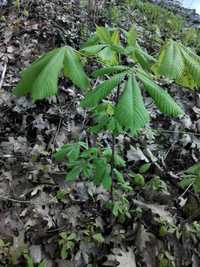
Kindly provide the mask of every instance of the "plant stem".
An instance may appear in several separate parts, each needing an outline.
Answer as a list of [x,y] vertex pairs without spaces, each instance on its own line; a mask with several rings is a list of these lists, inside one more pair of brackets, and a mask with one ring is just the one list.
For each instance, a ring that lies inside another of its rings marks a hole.
[[[112,143],[111,147],[112,151],[111,162],[111,178],[112,180],[110,192],[111,194],[111,199],[113,203],[113,187],[114,175],[115,159],[115,135],[113,131],[112,136]],[[115,95],[114,94],[114,99],[113,99],[116,105],[118,102],[120,91],[120,86],[118,85],[117,91]]]
[[110,190],[112,202],[113,202],[113,186],[114,174],[115,158],[115,136],[113,132],[112,137],[112,149],[111,164],[111,180],[112,178],[111,188]]

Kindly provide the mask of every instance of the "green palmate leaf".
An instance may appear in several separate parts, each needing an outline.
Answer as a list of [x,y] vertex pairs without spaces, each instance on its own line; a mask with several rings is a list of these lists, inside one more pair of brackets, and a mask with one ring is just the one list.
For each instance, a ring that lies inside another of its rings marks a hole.
[[125,71],[126,70],[128,71],[129,69],[130,68],[122,65],[115,65],[117,66],[106,67],[99,69],[98,69],[92,73],[92,76],[95,78],[99,77],[97,76],[102,76],[107,75],[114,74]]
[[32,96],[33,100],[43,99],[43,98],[57,94],[57,88],[58,78],[60,73],[63,66],[63,62],[65,53],[65,48],[58,48],[48,53],[37,60],[21,73],[21,79],[16,88],[15,88],[13,93],[18,96],[27,95],[29,92]]
[[[119,154],[115,153],[114,161],[116,166],[121,167],[125,167],[126,163],[125,162],[121,156]],[[104,150],[103,155],[108,159],[106,160],[111,160],[112,158],[112,149],[110,148],[108,148]]]
[[126,73],[122,72],[124,73],[117,74],[110,79],[105,81],[100,84],[92,91],[87,94],[85,98],[81,103],[82,106],[85,107],[93,107],[98,104],[100,100],[101,100],[110,94],[110,93],[124,78],[126,74]]
[[64,66],[64,72],[65,76],[69,78],[75,85],[84,90],[88,89],[90,86],[89,80],[83,69],[83,67],[79,58],[75,51],[70,47],[67,47],[65,51]]
[[178,44],[172,40],[169,40],[167,44],[162,48],[158,61],[152,68],[155,74],[160,75],[164,75],[170,78],[175,80],[179,79],[182,75],[184,71],[185,66],[184,61],[184,59],[180,51]]
[[126,87],[122,95],[119,100],[118,105],[117,103],[115,115],[121,125],[123,125],[126,129],[130,129],[132,133],[132,134],[136,134],[139,130],[145,126],[145,125],[149,120],[149,116],[147,110],[145,109],[140,89],[135,79],[135,77],[131,76],[130,76],[126,85]]
[[140,79],[144,85],[145,90],[146,90],[153,99],[157,107],[163,112],[173,116],[177,116],[183,114],[183,112],[170,95],[160,87],[144,74],[137,73],[137,77]]
[[69,161],[73,161],[77,160],[80,154],[80,143],[75,143],[71,144],[66,144],[61,147],[57,152],[53,154],[53,158],[54,156],[55,160],[59,160],[57,161],[64,159],[66,157],[68,157]]
[[56,160],[62,160],[66,157],[69,150],[69,145],[66,144],[62,146],[58,151],[53,154],[53,158]]
[[179,46],[181,47],[181,52],[183,57],[185,61],[186,74],[187,73],[189,73],[193,80],[195,84],[195,87],[198,87],[200,84],[200,57],[199,57],[196,55],[189,49],[183,46]]
[[71,170],[69,171],[65,177],[66,180],[69,181],[73,181],[80,175],[81,171],[81,170],[80,166],[76,166]]
[[94,45],[86,47],[82,49],[81,48],[81,52],[85,53],[87,55],[95,55],[100,52],[100,51],[106,47],[106,45],[104,44],[97,44],[99,45]]
[[91,46],[97,45],[99,41],[99,38],[96,34],[92,34],[90,38],[85,42],[83,44],[81,47],[81,49]]
[[96,30],[96,34],[100,40],[101,41],[108,44],[111,43],[111,35],[108,29],[104,27],[101,27],[97,26]]
[[123,45],[117,45],[113,44],[108,47],[112,48],[110,49],[117,53],[126,55],[127,53],[127,49],[122,46]]
[[113,65],[118,64],[117,52],[116,54],[115,50],[114,52],[111,47],[106,47],[103,49],[97,54],[100,59],[106,64]]

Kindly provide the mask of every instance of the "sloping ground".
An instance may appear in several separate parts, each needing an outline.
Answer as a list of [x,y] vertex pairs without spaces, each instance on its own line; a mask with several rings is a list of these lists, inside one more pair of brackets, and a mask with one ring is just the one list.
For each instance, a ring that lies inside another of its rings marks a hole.
[[[168,81],[158,81],[168,89],[185,111],[187,115],[182,119],[173,120],[160,114],[155,108],[150,99],[146,97],[146,104],[152,116],[151,126],[142,133],[139,139],[126,136],[118,137],[118,146],[123,148],[126,163],[125,174],[129,171],[139,172],[140,167],[148,162],[150,167],[144,174],[145,186],[132,185],[133,189],[130,193],[119,192],[116,202],[122,210],[121,216],[115,217],[106,205],[110,197],[108,192],[101,188],[96,188],[92,183],[79,181],[72,183],[65,182],[63,166],[53,161],[51,155],[59,146],[85,134],[82,129],[82,122],[89,116],[78,106],[81,96],[69,82],[60,79],[60,95],[34,104],[27,98],[16,98],[10,93],[19,77],[19,71],[43,53],[56,46],[67,44],[78,47],[90,30],[86,26],[95,27],[88,22],[86,9],[77,7],[76,1],[31,1],[25,2],[18,10],[12,6],[2,9],[0,28],[0,69],[1,73],[0,112],[0,266],[72,266],[76,267],[91,266],[108,266],[135,267],[200,266],[200,249],[199,245],[200,229],[199,194],[193,192],[190,186],[185,192],[178,186],[182,171],[199,161],[200,156],[200,98],[198,94],[180,88]],[[112,9],[101,10],[94,18],[97,24],[111,23],[110,14],[113,14],[113,23],[128,28],[134,20],[137,25],[141,43],[149,52],[157,53],[159,43],[155,38],[154,28],[146,27],[147,20],[129,6],[115,7],[113,3]],[[111,140],[107,134],[98,137],[102,144],[109,144]],[[109,20],[105,19],[108,14]]]

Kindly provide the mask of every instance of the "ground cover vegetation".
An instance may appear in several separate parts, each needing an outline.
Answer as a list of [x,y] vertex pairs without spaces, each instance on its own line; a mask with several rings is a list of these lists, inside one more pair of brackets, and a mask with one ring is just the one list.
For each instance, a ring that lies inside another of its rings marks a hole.
[[[147,2],[137,0],[110,3],[99,3],[101,10],[88,10],[89,22],[87,15],[87,3],[44,2],[42,7],[34,2],[26,4],[18,1],[14,3],[18,10],[13,12],[12,5],[1,17],[3,28],[8,25],[12,36],[3,35],[3,53],[5,63],[2,67],[1,101],[2,105],[1,120],[1,139],[1,206],[2,220],[0,249],[2,266],[163,266],[197,266],[200,260],[198,244],[200,227],[198,207],[199,203],[199,150],[199,120],[200,98],[198,91],[200,80],[200,59],[198,55],[198,38],[193,42],[189,33],[192,29],[184,30],[185,22],[183,17],[177,16],[170,11]],[[21,62],[20,66],[28,65],[22,72],[16,87],[12,91],[20,68],[13,65],[16,54],[30,63],[36,58],[35,53],[40,57],[30,65]],[[85,25],[75,25],[71,15],[80,19]],[[29,34],[35,38],[29,47],[25,49]],[[19,40],[25,40],[18,53],[15,49],[19,45]],[[71,31],[66,31],[71,25]],[[37,20],[33,17],[36,12]],[[17,19],[13,25],[13,18]]]

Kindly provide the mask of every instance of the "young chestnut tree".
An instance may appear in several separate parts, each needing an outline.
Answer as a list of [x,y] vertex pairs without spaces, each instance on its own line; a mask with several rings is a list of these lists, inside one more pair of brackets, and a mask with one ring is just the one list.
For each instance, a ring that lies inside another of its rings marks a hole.
[[[90,109],[97,122],[92,129],[95,133],[101,130],[106,130],[110,132],[112,136],[112,143],[110,148],[106,149],[95,147],[91,148],[80,140],[78,143],[64,145],[59,151],[55,153],[55,158],[60,160],[67,158],[68,166],[68,172],[65,179],[72,180],[81,175],[89,178],[98,185],[102,183],[106,189],[112,187],[112,179],[115,177],[119,183],[126,187],[126,183],[123,178],[123,176],[118,169],[119,166],[124,166],[125,162],[117,155],[115,147],[115,139],[116,135],[125,130],[134,135],[138,133],[149,121],[149,115],[144,103],[141,90],[145,90],[148,95],[152,97],[156,106],[163,112],[171,116],[178,116],[184,113],[170,95],[155,82],[153,73],[157,75],[164,75],[180,84],[190,88],[195,88],[199,86],[200,82],[200,58],[192,51],[181,44],[171,40],[163,47],[158,60],[149,55],[137,42],[137,34],[134,26],[128,31],[113,29],[102,27],[97,27],[96,31],[83,46],[81,50],[77,51],[68,46],[56,49],[46,54],[37,60],[22,72],[20,81],[14,90],[14,94],[20,96],[30,94],[34,101],[48,97],[57,94],[57,87],[58,79],[62,71],[65,77],[82,90],[85,97],[81,103],[82,107]],[[81,58],[94,58],[101,67],[93,71],[91,75],[91,79],[101,79],[101,81],[95,88],[91,88],[90,80],[84,70]]]

